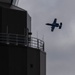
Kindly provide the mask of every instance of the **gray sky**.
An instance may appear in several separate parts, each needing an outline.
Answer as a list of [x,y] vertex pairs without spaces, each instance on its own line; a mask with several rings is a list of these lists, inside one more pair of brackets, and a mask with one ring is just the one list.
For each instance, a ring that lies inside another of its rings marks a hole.
[[[45,50],[47,54],[47,74],[45,75],[75,75],[75,0],[19,0],[19,2],[18,6],[22,7],[22,8],[26,9],[32,18],[32,29],[33,35],[31,36],[37,37],[37,32],[38,34],[38,38],[42,39],[44,35],[45,46]],[[51,32],[51,28],[50,27],[45,25],[45,23],[49,22],[52,23],[55,17],[56,18],[58,19],[58,22],[63,22],[63,26],[61,30],[60,31],[57,27],[54,31],[55,32]]]

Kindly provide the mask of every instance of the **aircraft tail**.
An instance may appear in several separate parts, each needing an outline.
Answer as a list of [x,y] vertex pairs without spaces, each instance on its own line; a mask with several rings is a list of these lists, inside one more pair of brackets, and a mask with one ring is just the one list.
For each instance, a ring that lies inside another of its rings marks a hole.
[[61,21],[59,28],[60,30],[62,27],[62,23]]

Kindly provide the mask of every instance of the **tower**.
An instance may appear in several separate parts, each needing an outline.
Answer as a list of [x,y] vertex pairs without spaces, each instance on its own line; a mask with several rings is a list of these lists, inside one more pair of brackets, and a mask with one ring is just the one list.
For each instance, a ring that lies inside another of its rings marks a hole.
[[0,46],[1,64],[0,66],[2,75],[46,75],[46,54],[44,50],[44,42],[41,40],[34,37],[31,37],[31,18],[27,11],[12,4],[13,2],[13,0],[0,0],[0,17],[1,15],[0,20]]

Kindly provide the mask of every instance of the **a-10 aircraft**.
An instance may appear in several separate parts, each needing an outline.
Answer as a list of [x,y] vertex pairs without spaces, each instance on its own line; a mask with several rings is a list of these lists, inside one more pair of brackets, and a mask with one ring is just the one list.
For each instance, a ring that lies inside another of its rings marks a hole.
[[55,27],[59,27],[60,30],[62,27],[62,22],[59,23],[61,24],[57,23],[57,19],[55,18],[52,24],[48,23],[45,24],[51,26],[52,26],[51,29],[52,33],[54,31]]

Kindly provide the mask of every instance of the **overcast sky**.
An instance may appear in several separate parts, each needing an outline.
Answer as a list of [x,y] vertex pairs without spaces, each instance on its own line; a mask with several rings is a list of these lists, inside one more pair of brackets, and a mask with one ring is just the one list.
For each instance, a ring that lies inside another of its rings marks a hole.
[[[44,36],[45,46],[45,50],[47,54],[47,72],[46,70],[47,74],[45,75],[75,75],[75,0],[19,0],[19,2],[18,6],[19,6],[28,11],[28,12],[32,18],[32,31],[33,35],[32,36],[40,38],[38,39],[43,39],[43,35]],[[51,28],[50,27],[45,25],[45,23],[50,22],[48,23],[52,23],[54,19],[55,18],[59,19],[57,21],[58,23],[61,22],[63,23],[62,29],[60,31],[57,27],[54,31],[55,32],[51,32]]]

